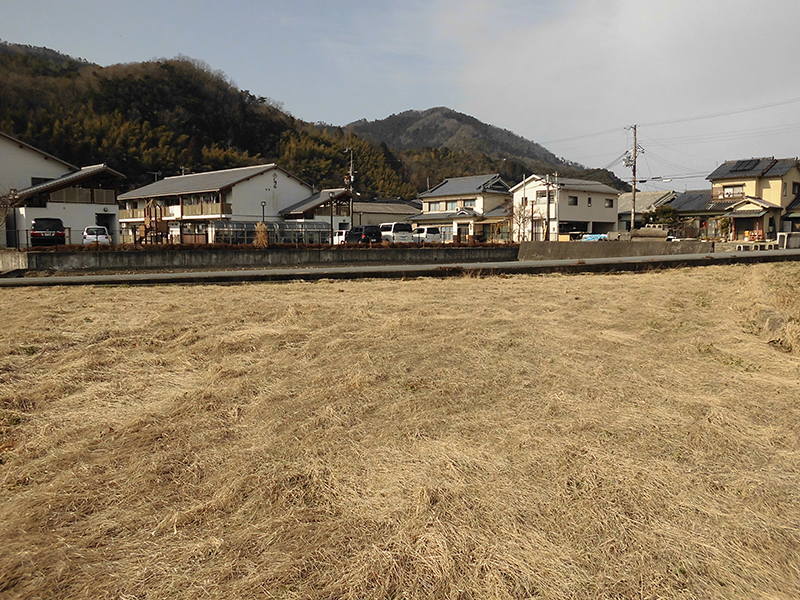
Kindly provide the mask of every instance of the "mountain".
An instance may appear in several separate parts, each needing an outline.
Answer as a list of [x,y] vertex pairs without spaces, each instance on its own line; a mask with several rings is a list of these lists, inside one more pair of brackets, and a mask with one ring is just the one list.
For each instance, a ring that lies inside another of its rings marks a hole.
[[542,173],[557,171],[572,177],[591,177],[624,190],[627,185],[608,171],[589,170],[582,165],[558,157],[541,145],[501,128],[484,123],[473,117],[445,107],[436,107],[424,111],[410,110],[380,120],[368,121],[364,119],[348,124],[345,129],[376,143],[382,143],[408,160],[421,150],[430,149],[485,158],[484,162],[493,163],[498,171],[506,170],[513,174],[515,181],[531,171]]
[[361,120],[347,125],[347,129],[378,143],[385,142],[389,147],[399,150],[411,150],[426,147],[441,148],[445,147],[463,152],[486,154],[494,158],[513,158],[566,166],[570,164],[555,155],[539,144],[532,142],[509,131],[482,122],[475,118],[445,107],[438,107],[422,111],[411,110],[376,121]]
[[[152,181],[153,172],[164,176],[275,162],[317,188],[341,186],[353,155],[357,174],[354,188],[366,197],[412,197],[446,177],[499,172],[509,184],[517,183],[525,173],[558,171],[564,175],[580,177],[586,170],[556,157],[538,144],[443,107],[420,113],[412,111],[371,123],[360,121],[346,127],[312,124],[294,118],[276,101],[236,88],[224,74],[197,60],[183,57],[101,67],[83,59],[74,59],[51,49],[0,42],[0,130],[76,165],[104,163],[126,175],[125,187],[136,187]],[[622,182],[604,179],[595,172],[593,177],[624,189]]]

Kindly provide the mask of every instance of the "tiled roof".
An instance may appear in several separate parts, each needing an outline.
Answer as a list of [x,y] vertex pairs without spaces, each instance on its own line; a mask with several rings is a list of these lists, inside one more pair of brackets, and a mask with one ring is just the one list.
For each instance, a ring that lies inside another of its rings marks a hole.
[[[712,200],[711,190],[696,190],[680,193],[668,204],[680,212],[692,212],[710,210],[712,206],[711,198]],[[716,203],[720,205],[729,206],[733,203]],[[724,210],[724,208],[717,208],[717,210]]]
[[44,182],[18,191],[17,194],[17,200],[21,201],[41,193],[45,193],[69,187],[102,174],[108,174],[115,178],[126,178],[122,174],[108,167],[104,164],[99,164],[81,168],[80,170],[67,174],[59,178]]
[[260,165],[170,177],[126,193],[119,196],[119,200],[127,200],[212,192],[217,192],[228,189],[239,183],[260,175],[274,169],[278,169],[286,173],[283,169],[274,164]]
[[705,178],[712,181],[722,179],[734,179],[758,177],[768,177],[781,176],[785,174],[798,163],[798,158],[775,159],[774,157],[750,158],[749,159],[726,161]]
[[475,176],[452,178],[446,179],[442,182],[430,190],[419,194],[419,198],[431,198],[449,196],[459,196],[476,195],[489,192],[500,193],[508,193],[509,187],[501,178],[499,174],[488,174]]
[[[636,200],[636,205],[637,212],[646,212],[662,205],[667,204],[676,197],[675,191],[655,191],[641,192],[637,191]],[[631,212],[633,195],[632,192],[620,193],[618,205],[618,212],[621,213]]]
[[[619,195],[620,191],[607,185],[597,181],[560,177],[551,177],[550,182],[551,186],[558,185],[558,189],[593,192],[598,193]],[[523,184],[527,186],[541,186],[544,182],[546,178],[536,175],[532,175],[510,189],[513,192],[517,191]]]
[[345,188],[339,188],[335,189],[325,189],[312,195],[305,199],[279,211],[282,214],[302,214],[315,209],[329,201],[332,193],[334,199],[338,200],[342,198],[349,198],[353,195]]

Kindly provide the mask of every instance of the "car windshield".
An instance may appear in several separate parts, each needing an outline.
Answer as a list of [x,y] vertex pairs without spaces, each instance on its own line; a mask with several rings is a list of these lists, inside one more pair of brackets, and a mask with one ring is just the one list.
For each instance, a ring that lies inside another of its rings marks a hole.
[[394,226],[394,232],[411,232],[412,228],[410,224],[406,223],[396,223]]
[[32,230],[58,230],[63,229],[63,224],[61,220],[56,218],[38,218],[33,220],[32,225]]
[[105,235],[105,231],[103,228],[95,227],[93,228],[87,228],[86,232],[90,235]]

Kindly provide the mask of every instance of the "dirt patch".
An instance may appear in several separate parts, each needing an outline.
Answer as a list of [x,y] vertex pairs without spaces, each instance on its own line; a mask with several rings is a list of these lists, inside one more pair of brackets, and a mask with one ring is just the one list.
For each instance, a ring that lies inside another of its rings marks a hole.
[[800,366],[795,350],[769,344],[765,314],[779,315],[784,331],[800,317],[796,294],[800,265],[762,264],[683,269],[635,274],[303,282],[225,286],[13,288],[0,295],[5,322],[0,349],[0,597],[220,598],[795,598],[800,594],[798,433],[800,429]]

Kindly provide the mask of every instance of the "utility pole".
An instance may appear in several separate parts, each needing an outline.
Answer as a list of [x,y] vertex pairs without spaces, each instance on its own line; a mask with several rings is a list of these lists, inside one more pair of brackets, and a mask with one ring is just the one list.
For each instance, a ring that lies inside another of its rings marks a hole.
[[633,161],[632,165],[633,185],[632,195],[631,218],[631,233],[635,227],[636,203],[636,193],[637,175],[636,171],[637,151],[637,125],[633,125]]
[[632,169],[632,194],[631,217],[631,222],[630,231],[632,232],[635,227],[636,208],[637,176],[637,156],[640,149],[638,145],[637,136],[637,125],[635,124],[630,127],[633,131],[633,149],[631,153],[629,153],[625,160],[626,166],[630,166]]
[[345,177],[345,182],[347,190],[350,192],[349,211],[350,221],[350,227],[353,227],[353,188],[355,173],[354,169],[353,148],[346,148],[344,152],[350,152],[350,160],[349,175]]

